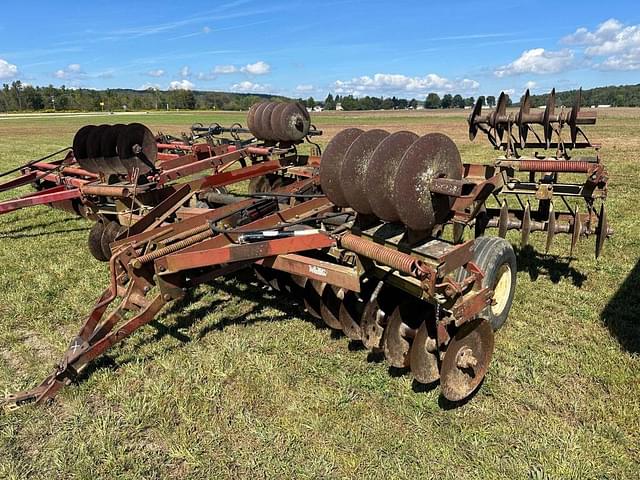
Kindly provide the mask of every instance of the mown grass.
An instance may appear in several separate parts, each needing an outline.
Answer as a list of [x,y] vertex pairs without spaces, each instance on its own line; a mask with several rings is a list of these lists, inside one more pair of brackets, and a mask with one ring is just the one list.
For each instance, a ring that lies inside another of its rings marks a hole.
[[[440,401],[438,389],[423,391],[410,378],[310,319],[293,300],[266,291],[252,278],[244,274],[197,288],[187,299],[168,308],[151,326],[142,329],[99,361],[77,384],[62,391],[54,405],[0,416],[0,478],[224,478],[228,477],[289,478],[638,478],[640,457],[640,329],[637,322],[640,305],[640,226],[637,154],[640,142],[634,130],[640,110],[608,111],[590,135],[604,143],[603,155],[611,175],[609,215],[616,232],[599,261],[593,260],[593,240],[580,244],[576,261],[567,262],[568,239],[558,237],[551,256],[519,251],[518,287],[510,319],[497,336],[494,360],[480,392],[466,405],[453,410]],[[92,259],[85,248],[90,222],[40,206],[0,217],[0,389],[8,391],[30,387],[46,376],[107,282],[107,267]],[[410,114],[344,113],[315,116],[314,122],[330,136],[346,124],[449,133],[459,145],[465,159],[486,162],[495,154],[481,141],[468,142],[462,114],[442,115],[427,112]],[[85,118],[0,120],[0,171],[69,144]],[[192,121],[229,123],[243,120],[243,114],[202,113],[95,119],[90,122],[140,121],[170,133],[186,130]],[[542,250],[543,240],[537,237],[534,245]]]

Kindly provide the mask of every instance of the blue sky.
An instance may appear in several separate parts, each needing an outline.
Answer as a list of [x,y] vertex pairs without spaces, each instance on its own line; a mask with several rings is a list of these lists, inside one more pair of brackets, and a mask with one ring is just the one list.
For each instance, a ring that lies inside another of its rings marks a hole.
[[270,93],[323,99],[329,93],[423,98],[428,92],[495,95],[502,90],[518,95],[528,86],[537,94],[555,87],[562,89],[619,84],[640,83],[640,7],[637,0],[611,1],[546,1],[503,0],[492,3],[480,0],[426,1],[380,1],[376,0],[282,1],[224,0],[209,2],[183,2],[169,1],[139,2],[112,0],[54,2],[37,0],[26,3],[6,1],[0,19],[0,84],[19,79],[28,84],[96,88],[175,88]]

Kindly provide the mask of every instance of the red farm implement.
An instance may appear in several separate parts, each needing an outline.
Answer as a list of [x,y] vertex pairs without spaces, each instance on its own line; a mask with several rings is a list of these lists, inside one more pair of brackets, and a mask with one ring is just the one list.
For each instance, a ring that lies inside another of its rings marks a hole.
[[[442,395],[451,402],[465,401],[476,391],[487,373],[494,347],[494,333],[506,322],[514,296],[517,266],[514,248],[503,238],[509,230],[520,230],[524,244],[531,232],[545,232],[548,246],[555,234],[570,234],[573,244],[583,237],[595,233],[598,255],[609,230],[603,205],[597,212],[595,201],[603,202],[606,191],[606,174],[598,156],[595,160],[572,159],[572,149],[593,147],[575,141],[585,118],[578,108],[555,115],[550,107],[543,117],[526,116],[526,104],[516,113],[507,113],[501,98],[497,110],[484,117],[478,104],[469,119],[471,135],[484,130],[497,148],[506,148],[507,155],[490,165],[464,164],[456,145],[445,134],[416,135],[412,133],[350,128],[339,132],[325,148],[320,162],[308,158],[304,166],[285,167],[287,156],[253,166],[263,166],[275,161],[290,174],[290,181],[245,195],[226,192],[227,202],[166,223],[157,212],[177,211],[185,202],[182,193],[168,197],[136,222],[127,236],[110,243],[110,282],[52,373],[37,388],[6,397],[5,408],[51,400],[62,386],[75,381],[79,373],[93,360],[149,322],[169,303],[182,298],[196,285],[250,267],[260,279],[274,289],[303,299],[306,311],[350,339],[360,341],[369,349],[382,352],[391,366],[409,369],[417,382],[428,384],[439,382]],[[521,142],[516,156],[511,129],[515,124],[521,133],[539,124],[548,131],[535,148],[554,148],[558,155],[528,160],[519,153],[530,144]],[[286,107],[262,104],[253,107],[248,117],[253,132],[256,120]],[[217,174],[180,188],[186,189],[230,185]],[[559,183],[558,174],[568,172],[583,175],[578,183]],[[584,215],[569,204],[573,197],[587,204]],[[561,141],[562,125],[572,128],[572,142]],[[552,200],[560,199],[569,211],[557,212]],[[497,228],[499,237],[482,235],[491,227]],[[465,227],[473,227],[474,237],[465,239]],[[492,197],[501,206],[495,210],[487,206]],[[522,208],[516,209],[507,204],[513,197]],[[526,172],[525,179],[518,179],[517,172]],[[447,228],[453,233],[445,240]]]

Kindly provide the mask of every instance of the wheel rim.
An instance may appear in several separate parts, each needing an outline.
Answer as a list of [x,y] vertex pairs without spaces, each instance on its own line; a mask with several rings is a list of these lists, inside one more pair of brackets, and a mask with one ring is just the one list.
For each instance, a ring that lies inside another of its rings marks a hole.
[[497,316],[501,314],[506,306],[511,292],[512,276],[510,264],[504,263],[497,272],[495,285],[493,289],[494,291],[494,296],[495,304],[491,306],[492,313]]

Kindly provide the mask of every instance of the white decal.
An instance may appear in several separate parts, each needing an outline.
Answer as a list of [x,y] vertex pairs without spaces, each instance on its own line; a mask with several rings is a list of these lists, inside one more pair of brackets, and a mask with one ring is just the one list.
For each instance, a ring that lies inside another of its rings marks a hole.
[[309,265],[309,272],[318,276],[325,277],[327,276],[327,272],[326,269],[313,265]]

